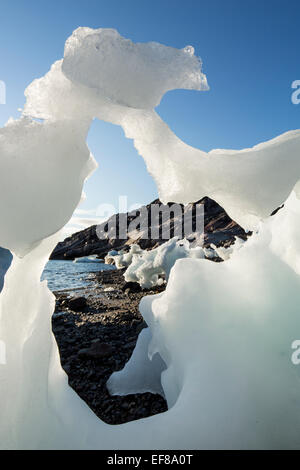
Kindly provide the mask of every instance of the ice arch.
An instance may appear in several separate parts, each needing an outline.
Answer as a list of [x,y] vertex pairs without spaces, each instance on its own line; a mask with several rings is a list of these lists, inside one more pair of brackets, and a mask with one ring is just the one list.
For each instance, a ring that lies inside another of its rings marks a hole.
[[[0,245],[15,253],[1,297],[0,336],[6,343],[7,366],[0,368],[0,443],[3,448],[256,448],[299,447],[300,416],[299,373],[290,360],[290,346],[300,328],[297,236],[300,232],[298,195],[300,131],[292,131],[269,142],[239,152],[219,150],[206,153],[188,146],[178,139],[153,110],[167,90],[177,87],[207,89],[206,79],[191,46],[178,50],[154,43],[134,44],[113,30],[78,28],[66,43],[64,59],[55,63],[45,77],[34,81],[27,90],[23,117],[0,130],[0,211],[2,219]],[[143,299],[141,310],[152,332],[149,354],[159,353],[168,366],[162,375],[162,385],[171,407],[167,413],[119,426],[109,426],[100,421],[68,386],[65,373],[61,369],[57,348],[51,332],[50,319],[55,299],[39,276],[57,240],[57,232],[68,221],[80,199],[83,182],[96,167],[85,142],[90,122],[95,117],[120,125],[144,158],[149,171],[156,178],[161,199],[186,202],[208,195],[215,198],[239,222],[248,227],[256,227],[277,206],[289,198],[279,218],[261,223],[258,235],[221,265],[202,260],[180,260],[172,269],[166,293]],[[289,250],[283,250],[281,232],[286,223]]]

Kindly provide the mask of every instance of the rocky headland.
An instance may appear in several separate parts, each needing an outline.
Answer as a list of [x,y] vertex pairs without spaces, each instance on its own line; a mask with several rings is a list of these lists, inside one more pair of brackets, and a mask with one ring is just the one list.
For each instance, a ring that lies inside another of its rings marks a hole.
[[[122,239],[113,237],[107,229],[110,225],[114,225],[118,226],[120,214],[116,214],[99,226],[94,225],[72,235],[57,245],[52,254],[50,259],[59,259],[72,260],[72,259],[85,256],[96,255],[100,258],[104,258],[109,251],[113,249],[115,250],[128,249],[133,243],[137,243],[143,249],[153,249],[165,242],[166,238],[162,238],[162,229],[163,221],[161,220],[158,228],[159,232],[159,237],[154,239],[151,235],[151,206],[158,205],[163,209],[167,207],[171,207],[173,203],[164,206],[158,199],[138,210],[137,213],[144,208],[147,210],[149,221],[147,232],[140,230],[135,231],[134,237],[128,236]],[[196,212],[194,209],[199,204],[204,204],[204,247],[209,247],[212,242],[217,246],[222,246],[226,247],[234,243],[236,237],[246,239],[247,235],[241,226],[232,220],[220,205],[208,197],[202,199],[186,206],[180,205],[183,214],[187,211],[192,210],[193,218],[193,223],[195,223]],[[172,231],[176,222],[176,215],[170,212],[170,234],[172,238]],[[128,225],[137,217],[136,213],[127,213],[127,221]],[[97,233],[105,233],[105,238],[99,239]]]

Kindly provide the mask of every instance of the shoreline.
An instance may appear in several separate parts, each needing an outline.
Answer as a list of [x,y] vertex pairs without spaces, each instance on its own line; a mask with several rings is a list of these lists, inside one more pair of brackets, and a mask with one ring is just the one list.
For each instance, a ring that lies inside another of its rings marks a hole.
[[[109,424],[120,424],[154,415],[168,410],[164,397],[150,393],[135,394],[123,396],[110,396],[105,384],[112,373],[122,369],[131,357],[140,331],[147,326],[138,310],[139,302],[143,296],[162,292],[165,287],[158,287],[147,290],[139,290],[133,287],[125,289],[126,285],[123,277],[124,269],[89,273],[89,280],[93,281],[91,285],[74,290],[68,289],[53,292],[56,298],[56,305],[52,320],[52,329],[58,345],[62,367],[67,374],[69,384],[88,405],[100,419]],[[76,296],[67,295],[76,291]]]

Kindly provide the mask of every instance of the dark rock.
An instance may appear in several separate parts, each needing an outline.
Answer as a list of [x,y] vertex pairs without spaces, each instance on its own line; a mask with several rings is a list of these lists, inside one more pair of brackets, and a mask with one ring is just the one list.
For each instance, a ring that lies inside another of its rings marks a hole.
[[54,320],[62,320],[64,318],[65,314],[65,312],[60,312],[62,311],[53,313],[53,315],[52,315]]
[[[113,216],[107,221],[97,227],[94,225],[72,235],[58,244],[51,255],[51,259],[73,259],[77,257],[87,256],[95,254],[102,259],[111,250],[129,250],[131,244],[137,243],[143,249],[153,249],[168,240],[162,237],[163,229],[163,225],[161,220],[158,230],[158,238],[154,240],[151,236],[151,207],[158,204],[160,208],[164,207],[169,209],[173,203],[163,206],[158,198],[150,204],[146,206],[148,217],[148,228],[143,231],[139,229],[139,234],[137,238],[131,238],[121,239],[115,236],[111,236],[105,229],[109,223],[115,223],[117,230],[120,217],[119,214]],[[204,246],[208,247],[212,243],[218,246],[228,246],[235,242],[235,237],[239,237],[245,240],[251,233],[246,234],[242,227],[232,220],[220,205],[208,197],[205,197],[200,200],[189,204],[185,206],[180,205],[183,216],[187,212],[192,214],[193,229],[195,230],[196,226],[196,205],[200,204],[204,204]],[[170,211],[170,238],[174,237],[174,227],[178,225],[178,220],[172,211]],[[127,220],[129,225],[138,215],[140,210],[135,211],[137,212],[127,214]],[[194,238],[193,246],[197,245],[197,238],[190,236],[186,234],[192,243]],[[97,235],[101,230],[106,233],[101,240]],[[182,216],[182,224],[184,223]]]
[[70,310],[77,311],[77,312],[80,311],[86,307],[87,303],[86,298],[84,297],[76,297],[64,301],[63,305],[65,305],[66,304]]
[[123,292],[133,293],[142,291],[141,290],[141,287],[139,283],[135,282],[126,282],[122,287]]
[[275,209],[271,214],[271,216],[272,216],[276,215],[278,211],[282,209],[284,206],[284,204],[282,204],[282,205]]
[[135,347],[136,343],[136,341],[133,342],[129,343],[127,343],[124,347],[123,345],[123,349],[127,350],[128,349],[133,349]]
[[143,329],[148,327],[147,323],[144,320],[142,323],[138,324],[138,326],[136,328],[136,333],[139,334]]
[[71,366],[69,365],[64,365],[64,369],[67,375],[68,374],[69,375],[71,371]]
[[82,349],[78,352],[78,357],[81,358],[95,359],[96,360],[102,359],[111,355],[113,351],[113,349],[109,344],[105,343],[103,343],[99,340],[95,342],[88,348]]
[[[95,286],[87,287],[85,296],[88,300],[88,305],[83,311],[77,312],[64,308],[59,307],[59,311],[63,310],[65,314],[53,316],[52,320],[53,330],[59,349],[62,366],[68,374],[69,384],[97,415],[101,419],[108,424],[115,425],[149,416],[167,410],[167,405],[163,397],[149,393],[125,396],[110,396],[106,386],[107,380],[114,371],[122,369],[130,358],[138,336],[138,331],[142,325],[146,326],[139,311],[139,305],[141,298],[147,293],[142,290],[127,297],[122,290],[124,283],[123,270],[94,273]],[[107,279],[120,295],[120,300],[108,299],[102,286]],[[57,303],[70,299],[67,295],[55,292]],[[153,289],[153,293],[161,292],[162,287]],[[102,345],[106,344],[105,351]]]

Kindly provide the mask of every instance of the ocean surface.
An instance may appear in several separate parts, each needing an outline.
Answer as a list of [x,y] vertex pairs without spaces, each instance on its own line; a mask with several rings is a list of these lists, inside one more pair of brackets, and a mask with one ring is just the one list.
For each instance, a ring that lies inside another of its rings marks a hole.
[[91,276],[89,281],[89,274],[93,272],[97,272],[105,270],[111,270],[116,268],[111,265],[107,265],[103,263],[74,263],[73,261],[55,260],[49,260],[40,279],[48,281],[48,286],[50,290],[55,291],[67,289],[71,289],[84,287],[92,283]]

